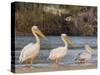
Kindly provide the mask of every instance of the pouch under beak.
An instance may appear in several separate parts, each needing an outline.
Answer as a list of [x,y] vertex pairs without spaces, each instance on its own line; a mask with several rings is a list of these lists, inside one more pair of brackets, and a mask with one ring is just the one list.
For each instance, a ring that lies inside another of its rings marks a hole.
[[46,40],[48,40],[46,36],[45,36],[38,28],[35,32],[40,36]]
[[63,37],[65,38],[64,39],[72,46],[74,45],[72,41],[71,41],[67,35]]

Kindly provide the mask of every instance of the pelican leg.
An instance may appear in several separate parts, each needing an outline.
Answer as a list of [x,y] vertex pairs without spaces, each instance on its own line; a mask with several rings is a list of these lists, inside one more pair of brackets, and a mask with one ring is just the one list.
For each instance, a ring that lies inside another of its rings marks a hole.
[[25,60],[26,67],[31,68],[32,66],[32,59],[31,58],[29,59],[26,61]]
[[58,60],[56,58],[54,61],[53,59],[53,63],[52,66],[56,68],[58,67]]
[[25,61],[26,67],[29,67],[29,61],[27,61],[29,60]]
[[32,66],[32,59],[30,59],[30,68],[34,68]]
[[79,64],[84,64],[85,63],[85,59],[80,59],[79,62]]
[[54,66],[56,64],[58,64],[58,60],[56,59],[54,60],[53,61]]
[[78,59],[77,64],[81,64],[81,61],[79,60]]
[[79,64],[82,64],[82,62],[83,61],[79,60]]
[[82,64],[85,64],[86,63],[85,58],[82,62]]
[[81,59],[79,59],[75,62],[78,64],[82,64]]
[[31,60],[31,67],[32,65],[32,58]]
[[55,63],[58,64],[58,60],[57,58]]

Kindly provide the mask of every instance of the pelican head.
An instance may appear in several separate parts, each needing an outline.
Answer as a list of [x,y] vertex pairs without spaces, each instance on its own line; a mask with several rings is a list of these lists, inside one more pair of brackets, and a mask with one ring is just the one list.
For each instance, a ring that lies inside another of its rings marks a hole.
[[61,38],[65,41],[66,41],[72,46],[73,46],[73,42],[71,41],[67,35],[68,34],[61,34]]
[[33,26],[32,28],[32,32],[33,32],[46,40],[48,40],[46,36],[39,30],[38,26]]
[[91,53],[94,49],[92,49],[87,43],[85,46],[85,50]]

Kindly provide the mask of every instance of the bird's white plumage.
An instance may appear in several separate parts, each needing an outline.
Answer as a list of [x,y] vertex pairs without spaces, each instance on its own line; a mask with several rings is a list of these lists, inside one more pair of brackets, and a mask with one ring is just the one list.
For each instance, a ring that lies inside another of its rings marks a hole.
[[48,58],[52,60],[56,60],[57,58],[61,58],[65,56],[67,53],[67,49],[64,47],[59,47],[55,49],[53,49],[50,53],[50,54]]
[[48,59],[53,60],[57,63],[59,62],[57,61],[64,57],[67,53],[68,49],[68,45],[67,40],[71,42],[68,38],[66,34],[61,34],[61,38],[63,41],[65,45],[66,46],[56,48],[52,50],[51,51],[49,55]]
[[77,60],[80,61],[81,59],[88,60],[91,58],[91,54],[90,54],[86,52],[81,52],[83,53],[79,53],[77,57]]
[[[31,29],[33,34],[34,35],[36,39],[36,43],[35,44],[31,43],[30,43],[23,48],[20,54],[19,59],[19,63],[23,63],[24,61],[28,61],[28,58],[30,62],[30,66],[32,66],[32,61],[38,54],[40,50],[40,40],[38,36],[39,35],[44,38],[47,39],[38,28],[37,26],[33,26]],[[37,34],[38,34],[38,35],[37,36]]]
[[28,59],[32,57],[37,55],[39,53],[39,49],[40,49],[39,43],[33,44],[34,43],[30,43],[24,47],[21,52],[19,59],[20,62],[23,62]]
[[84,62],[85,64],[85,62],[90,60],[92,56],[92,50],[93,50],[89,45],[85,45],[85,51],[82,52],[77,55],[75,60],[78,62]]

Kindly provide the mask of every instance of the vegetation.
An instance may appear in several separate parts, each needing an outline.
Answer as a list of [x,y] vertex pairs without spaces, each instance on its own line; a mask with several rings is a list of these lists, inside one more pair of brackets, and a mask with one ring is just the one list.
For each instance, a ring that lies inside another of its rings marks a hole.
[[85,35],[83,36],[97,35],[97,9],[96,7],[82,6],[63,5],[46,4],[30,3],[21,3],[17,2],[15,5],[15,18],[16,30],[16,34],[19,35],[32,35],[31,31],[31,27],[34,25],[40,26],[39,27],[44,34],[49,35],[60,35],[62,33],[67,33],[69,35],[80,35],[78,36]]

